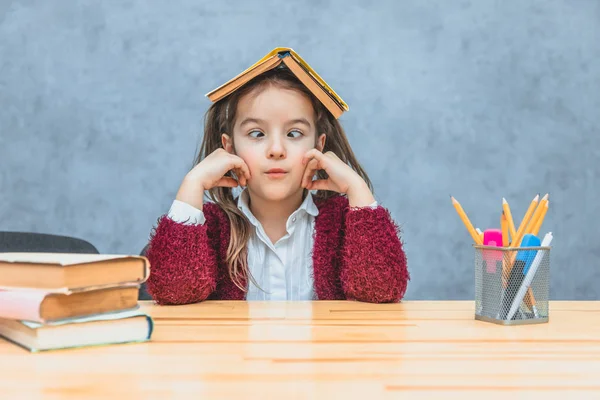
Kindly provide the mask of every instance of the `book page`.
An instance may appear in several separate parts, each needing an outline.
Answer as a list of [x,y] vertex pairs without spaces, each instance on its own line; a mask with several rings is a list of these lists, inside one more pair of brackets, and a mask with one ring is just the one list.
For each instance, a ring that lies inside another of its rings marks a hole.
[[103,261],[129,257],[140,257],[138,256],[106,254],[83,254],[61,253],[0,253],[0,262],[36,263],[67,265],[72,265],[84,263]]
[[70,324],[83,323],[93,321],[100,321],[117,320],[141,316],[145,316],[146,318],[150,318],[150,316],[142,311],[138,305],[132,309],[93,315],[82,317],[78,317],[66,318],[61,320],[45,322],[44,324],[32,321],[19,321],[23,324],[33,329],[39,328],[43,326],[56,326]]

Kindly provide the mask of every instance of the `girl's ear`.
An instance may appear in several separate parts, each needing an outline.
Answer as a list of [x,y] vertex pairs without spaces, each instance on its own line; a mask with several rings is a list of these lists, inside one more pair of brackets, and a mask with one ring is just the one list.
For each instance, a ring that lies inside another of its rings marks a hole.
[[229,153],[234,154],[233,147],[233,143],[232,138],[228,135],[224,133],[223,133],[221,137],[221,140],[223,148]]
[[317,140],[317,144],[316,148],[320,151],[322,152],[324,148],[326,139],[326,133],[325,135],[324,133],[320,135]]

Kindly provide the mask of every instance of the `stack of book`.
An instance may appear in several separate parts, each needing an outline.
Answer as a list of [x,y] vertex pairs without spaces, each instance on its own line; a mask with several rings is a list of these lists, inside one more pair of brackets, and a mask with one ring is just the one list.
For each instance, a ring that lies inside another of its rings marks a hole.
[[148,341],[152,335],[153,322],[150,316],[140,311],[138,301],[139,286],[147,279],[149,272],[149,261],[143,256],[51,253],[0,253],[0,335],[9,340],[33,352],[57,349]]

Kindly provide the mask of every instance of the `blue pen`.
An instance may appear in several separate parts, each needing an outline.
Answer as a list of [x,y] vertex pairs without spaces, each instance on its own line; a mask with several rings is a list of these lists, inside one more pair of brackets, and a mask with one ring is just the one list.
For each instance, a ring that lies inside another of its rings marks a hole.
[[[523,275],[526,275],[535,257],[537,252],[534,250],[522,250],[517,253],[516,259],[518,261],[523,261],[524,265],[523,270]],[[532,234],[526,234],[523,238],[522,242],[520,247],[540,247],[541,243],[540,239],[536,236]]]
[[[535,275],[544,255],[543,251],[535,251],[536,254],[531,266],[526,274],[521,286],[518,291],[508,314],[507,320],[511,320],[523,299],[532,282]],[[551,232],[548,232],[544,238],[541,244],[542,247],[549,247],[553,237]]]
[[[500,318],[502,319],[506,319],[515,296],[525,277],[536,255],[536,250],[519,250],[509,276],[501,311]],[[531,234],[526,234],[523,238],[519,247],[539,247],[541,243],[540,239],[536,236]]]

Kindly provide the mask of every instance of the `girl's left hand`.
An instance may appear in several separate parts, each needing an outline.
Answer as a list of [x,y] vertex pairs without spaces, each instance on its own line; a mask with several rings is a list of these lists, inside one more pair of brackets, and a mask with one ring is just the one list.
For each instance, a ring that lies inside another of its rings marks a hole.
[[[347,195],[350,203],[350,207],[356,207],[371,205],[375,200],[365,181],[348,165],[341,160],[336,154],[330,151],[323,153],[316,149],[311,149],[303,156],[302,163],[306,166],[301,185],[308,190],[328,190],[333,191]],[[328,179],[311,180],[318,170],[323,170],[328,174]]]

